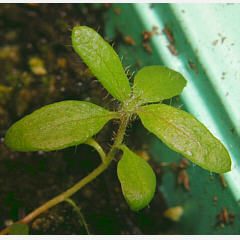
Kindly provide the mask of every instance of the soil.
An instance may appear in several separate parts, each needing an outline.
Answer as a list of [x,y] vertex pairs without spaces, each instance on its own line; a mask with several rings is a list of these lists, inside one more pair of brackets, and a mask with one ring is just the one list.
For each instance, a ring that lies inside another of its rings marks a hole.
[[[111,98],[96,80],[87,67],[73,51],[71,47],[71,28],[76,25],[87,25],[96,29],[102,35],[104,28],[103,14],[112,6],[88,4],[1,4],[0,11],[0,63],[1,67],[0,78],[0,188],[1,195],[0,200],[1,211],[0,220],[0,228],[4,229],[6,225],[23,217],[45,202],[64,191],[82,178],[99,165],[100,160],[97,154],[89,147],[85,145],[47,153],[41,152],[27,153],[13,152],[4,145],[4,137],[7,129],[19,119],[44,105],[59,101],[70,99],[89,101],[102,106],[112,109],[116,107],[116,103],[111,101]],[[170,233],[171,222],[163,218],[163,213],[167,207],[160,191],[158,189],[150,206],[137,213],[130,211],[122,195],[120,185],[116,173],[116,160],[103,174],[72,197],[81,210],[92,234],[163,234]],[[61,203],[38,217],[29,224],[31,234],[87,234],[79,217],[68,203]],[[107,151],[110,144],[108,140],[112,138],[112,131],[116,130],[117,124],[111,121],[96,137]],[[141,137],[142,131],[136,123],[128,134],[137,132],[140,136],[128,137],[127,142],[137,150],[142,148]],[[158,165],[151,163],[156,171],[162,173]],[[159,185],[162,176],[157,173]]]

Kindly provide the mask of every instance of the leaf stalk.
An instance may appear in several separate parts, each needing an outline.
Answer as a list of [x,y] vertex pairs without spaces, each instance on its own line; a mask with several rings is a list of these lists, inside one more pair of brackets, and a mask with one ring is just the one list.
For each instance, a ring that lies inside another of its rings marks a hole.
[[[98,176],[109,166],[118,150],[118,148],[121,144],[123,140],[127,126],[130,117],[129,115],[125,115],[120,117],[120,125],[113,145],[107,155],[103,154],[102,150],[100,149],[100,145],[97,146],[93,141],[89,140],[90,145],[94,145],[98,147],[96,148],[95,148],[99,153],[102,159],[102,163],[94,170],[88,175],[82,179],[72,187],[70,188],[66,191],[55,197],[39,207],[29,214],[23,218],[16,222],[17,223],[28,223],[30,222],[42,213],[60,203],[71,197],[71,196],[97,177]],[[4,235],[9,233],[11,226],[9,226],[0,232],[0,235]]]

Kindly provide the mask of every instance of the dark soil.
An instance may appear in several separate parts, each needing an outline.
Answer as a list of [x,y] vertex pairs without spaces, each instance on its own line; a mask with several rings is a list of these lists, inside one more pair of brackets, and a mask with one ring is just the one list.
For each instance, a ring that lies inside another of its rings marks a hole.
[[[71,47],[71,28],[76,25],[87,25],[96,29],[102,34],[104,29],[103,15],[109,5],[79,4],[0,4],[0,63],[1,67],[0,76],[0,182],[0,204],[1,208],[0,223],[0,229],[5,228],[7,223],[14,221],[23,217],[45,202],[64,191],[85,176],[99,164],[100,160],[97,154],[89,147],[84,145],[59,151],[52,152],[20,153],[9,150],[4,144],[4,136],[8,128],[16,121],[27,114],[42,106],[58,101],[70,99],[89,101],[111,109],[115,108],[116,103],[111,101],[110,97],[105,98],[106,92],[95,79],[85,65],[73,51]],[[120,185],[116,175],[116,160],[102,175],[78,192],[72,198],[81,209],[92,234],[164,234],[170,231],[171,223],[163,219],[162,214],[166,207],[163,197],[158,190],[150,206],[137,213],[130,211],[122,195]],[[68,203],[61,203],[38,217],[29,225],[31,234],[86,234],[79,217]],[[117,128],[117,123],[108,123],[97,137],[107,151],[112,131]],[[141,149],[141,129],[136,122],[131,132],[138,132],[140,135],[134,138],[128,138],[127,143],[137,149]],[[154,166],[155,170],[159,170],[159,166]],[[160,174],[157,182],[160,183]]]

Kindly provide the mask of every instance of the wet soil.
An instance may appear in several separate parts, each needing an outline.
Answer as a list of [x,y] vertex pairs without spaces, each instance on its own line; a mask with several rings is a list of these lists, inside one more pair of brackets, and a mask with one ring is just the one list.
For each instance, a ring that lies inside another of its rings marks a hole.
[[[102,34],[104,29],[103,13],[111,6],[107,5],[81,4],[0,4],[0,99],[0,204],[1,208],[0,221],[0,229],[5,228],[7,224],[23,217],[48,200],[64,191],[92,171],[100,162],[98,155],[90,147],[83,145],[73,148],[46,153],[41,152],[27,153],[13,152],[4,145],[4,136],[8,128],[17,120],[42,106],[55,102],[69,99],[89,101],[111,109],[115,108],[116,104],[107,94],[86,66],[74,52],[71,47],[71,28],[76,25],[87,25],[96,29]],[[120,185],[116,175],[116,161],[103,174],[72,197],[81,210],[92,234],[161,234],[170,233],[171,223],[163,218],[163,211],[167,208],[161,193],[158,189],[150,206],[137,213],[130,211],[122,195]],[[29,224],[31,234],[87,234],[78,216],[68,203],[61,203],[38,217]],[[111,121],[96,137],[107,151],[111,143],[112,131],[116,130],[117,124]],[[137,150],[142,148],[141,138],[144,131],[137,122],[128,132],[128,136],[131,132],[139,134],[134,137],[128,137],[127,143]],[[155,170],[159,172],[159,166],[151,162]],[[159,184],[161,180],[161,175],[157,174]]]

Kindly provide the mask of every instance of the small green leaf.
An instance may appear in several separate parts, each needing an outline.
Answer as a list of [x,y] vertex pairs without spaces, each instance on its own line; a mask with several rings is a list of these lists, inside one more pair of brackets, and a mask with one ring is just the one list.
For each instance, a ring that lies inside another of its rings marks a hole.
[[148,205],[152,199],[154,195],[156,187],[156,178],[154,173],[152,169],[148,163],[144,160],[131,151],[124,145],[122,145],[121,148],[123,151],[123,156],[118,164],[117,171],[118,177],[122,188],[123,194],[127,202],[131,209],[131,210],[136,211],[140,210]]
[[79,101],[64,101],[52,104],[43,107],[20,120],[10,127],[6,134],[6,145],[13,150],[22,151],[49,151],[62,149],[70,146],[74,146],[83,143],[102,129],[105,124],[111,119],[116,117],[117,113],[110,112],[92,103]]
[[131,91],[128,78],[127,78],[120,60],[118,56],[112,47],[94,30],[86,26],[82,26],[78,27],[74,27],[72,34],[72,43],[74,49],[88,66],[92,72],[98,79],[112,96],[121,101],[128,99],[130,97]]
[[138,112],[137,112],[143,124],[149,131],[153,133],[172,149],[180,153],[195,163],[203,168],[214,172],[221,173],[227,172],[231,170],[231,160],[228,152],[222,143],[212,135],[210,131],[200,122],[190,114],[186,112],[164,104],[154,104],[141,107]]
[[12,225],[11,226],[9,234],[12,235],[28,235],[29,233],[29,229],[27,224],[19,223],[15,223]]
[[184,77],[179,73],[164,66],[148,66],[141,69],[136,75],[134,81],[133,94],[140,99],[143,103],[154,102],[158,102],[162,100],[170,98],[177,95],[181,93],[183,89],[186,85],[186,81]]

